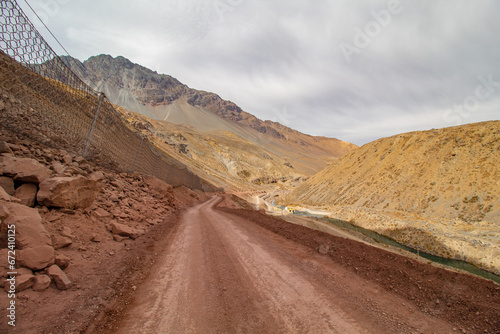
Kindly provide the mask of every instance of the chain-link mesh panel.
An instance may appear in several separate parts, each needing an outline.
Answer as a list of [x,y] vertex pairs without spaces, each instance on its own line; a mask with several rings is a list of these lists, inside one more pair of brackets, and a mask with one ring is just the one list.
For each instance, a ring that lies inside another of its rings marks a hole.
[[0,118],[1,126],[14,131],[24,136],[51,146],[82,155],[89,159],[118,171],[135,172],[156,176],[175,186],[184,185],[195,189],[214,190],[212,186],[204,182],[196,175],[184,167],[177,166],[172,158],[155,148],[153,144],[128,128],[122,116],[106,98],[100,99],[101,94],[90,87],[64,63],[42,37],[14,0],[0,0]]

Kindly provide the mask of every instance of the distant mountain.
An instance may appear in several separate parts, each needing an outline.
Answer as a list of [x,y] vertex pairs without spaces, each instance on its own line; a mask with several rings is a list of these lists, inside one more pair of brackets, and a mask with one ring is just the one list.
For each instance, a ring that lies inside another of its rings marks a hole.
[[208,132],[213,131],[223,131],[234,134],[249,142],[261,147],[291,164],[295,170],[306,175],[314,174],[357,146],[334,138],[316,137],[304,134],[272,121],[263,121],[244,111],[232,102],[224,100],[215,94],[190,88],[169,75],[161,74],[134,63],[121,56],[114,58],[108,55],[100,55],[90,58],[82,63],[72,57],[62,57],[69,67],[83,78],[87,77],[104,92],[110,101],[128,110],[136,112],[155,120],[191,126],[198,131]]
[[500,223],[500,120],[434,130],[405,133],[374,141],[350,152],[328,167],[299,186],[286,197],[287,202],[317,206],[348,206],[356,208],[371,208],[389,212],[394,211],[406,212],[430,216],[460,219],[467,222],[486,220],[492,222]]

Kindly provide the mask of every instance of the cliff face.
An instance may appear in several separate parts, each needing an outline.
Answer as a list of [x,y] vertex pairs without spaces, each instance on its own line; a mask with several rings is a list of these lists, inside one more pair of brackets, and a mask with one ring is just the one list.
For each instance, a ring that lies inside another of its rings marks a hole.
[[233,102],[224,100],[216,94],[190,88],[169,75],[160,74],[134,63],[123,57],[114,58],[108,55],[100,55],[90,58],[82,63],[71,57],[62,57],[72,70],[88,78],[114,103],[128,110],[136,112],[155,120],[166,121],[177,124],[189,125],[200,131],[214,131],[221,130],[230,132],[283,158],[292,161],[298,170],[309,175],[314,174],[356,146],[334,138],[316,137],[306,135],[275,122],[263,121],[244,111]]
[[484,220],[500,222],[500,121],[491,121],[435,130],[407,133],[377,140],[352,151],[295,189],[286,199],[290,202],[317,205],[344,205],[355,207],[373,208],[388,211],[394,210],[440,217],[455,218],[470,222]]

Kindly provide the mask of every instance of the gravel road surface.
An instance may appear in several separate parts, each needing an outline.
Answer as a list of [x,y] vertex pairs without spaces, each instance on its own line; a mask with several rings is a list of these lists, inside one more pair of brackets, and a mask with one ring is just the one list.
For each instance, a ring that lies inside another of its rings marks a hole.
[[390,333],[438,333],[453,332],[453,326],[442,320],[421,312],[398,296],[381,290],[379,286],[361,278],[324,256],[242,218],[213,208],[221,199],[214,197],[208,201],[191,208],[184,213],[177,233],[150,276],[137,290],[133,304],[127,309],[117,333]]

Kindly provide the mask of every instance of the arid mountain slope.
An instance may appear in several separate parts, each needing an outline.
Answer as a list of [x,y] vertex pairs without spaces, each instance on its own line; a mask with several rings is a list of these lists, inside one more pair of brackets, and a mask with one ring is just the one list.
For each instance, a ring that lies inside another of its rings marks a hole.
[[101,55],[90,58],[82,63],[71,57],[62,57],[75,73],[81,73],[83,78],[87,77],[99,87],[112,102],[128,110],[140,113],[155,120],[163,120],[178,124],[190,125],[200,131],[221,130],[231,132],[277,155],[294,162],[294,167],[301,172],[311,175],[319,171],[356,146],[338,139],[309,136],[272,121],[263,121],[244,111],[232,102],[224,100],[215,94],[189,88],[171,76],[160,74],[134,63],[123,57],[114,58],[108,55]]
[[435,130],[407,133],[377,140],[352,151],[295,189],[285,198],[289,202],[320,206],[343,205],[378,209],[386,211],[400,211],[429,216],[460,219],[471,222],[483,220],[500,223],[500,121],[491,121]]
[[162,121],[156,121],[140,114],[128,111],[118,106],[118,109],[129,123],[132,129],[140,132],[162,150],[188,166],[196,174],[216,185],[228,190],[246,190],[268,185],[273,189],[277,186],[284,187],[295,184],[306,178],[305,174],[296,170],[289,161],[266,150],[260,146],[246,140],[231,132],[221,130],[207,131],[197,131],[193,127]]

